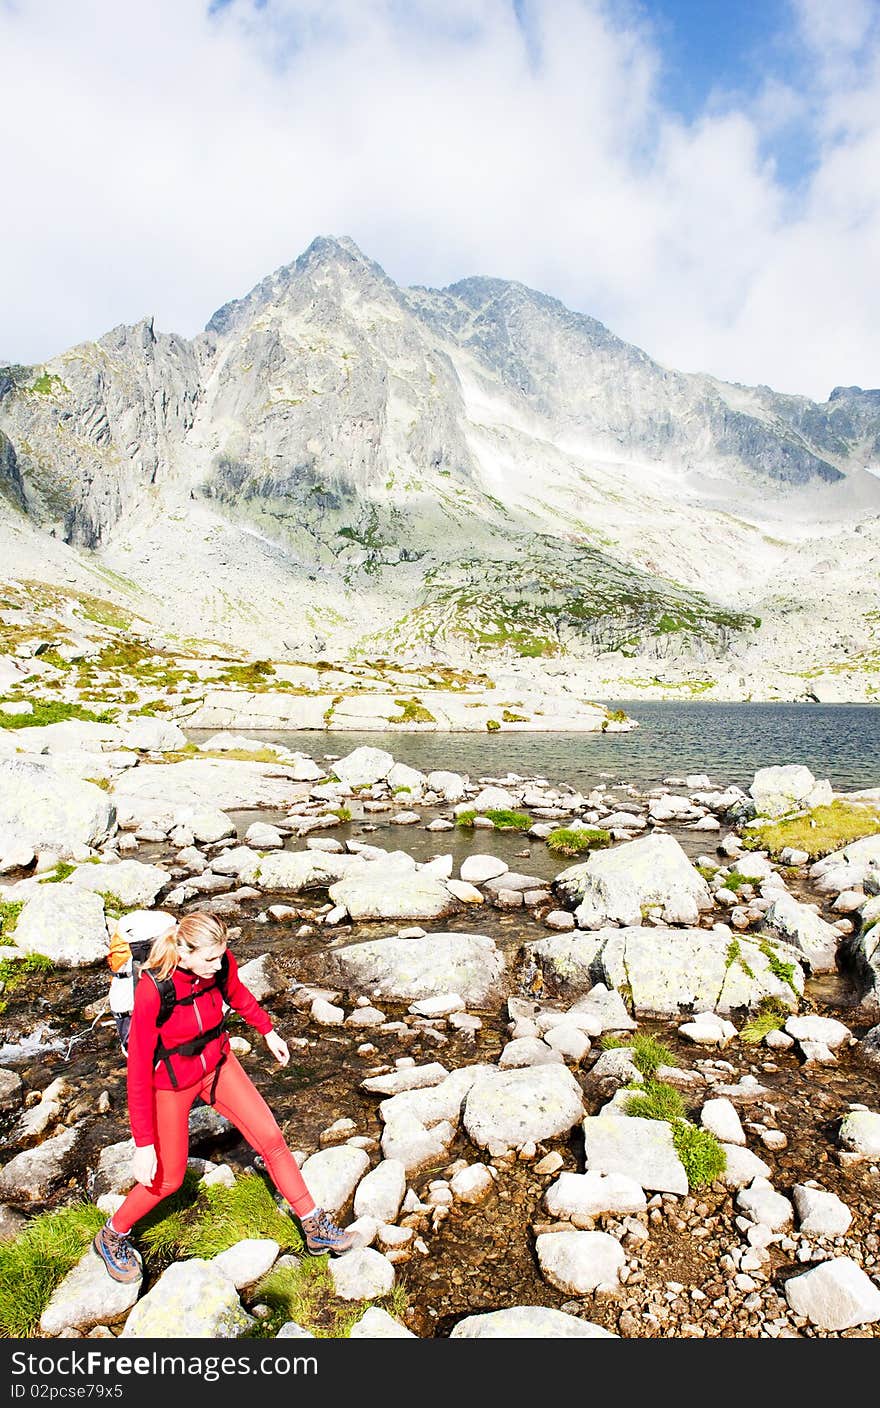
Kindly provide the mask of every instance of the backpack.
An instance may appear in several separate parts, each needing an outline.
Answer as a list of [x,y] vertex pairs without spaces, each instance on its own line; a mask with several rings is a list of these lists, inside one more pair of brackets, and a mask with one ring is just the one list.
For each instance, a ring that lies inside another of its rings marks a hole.
[[[109,988],[109,1002],[122,1052],[126,1057],[134,1002],[134,991],[155,940],[169,933],[176,923],[173,916],[163,911],[135,910],[119,919],[111,935],[107,961],[114,975]],[[224,1021],[216,1028],[201,1034],[192,1041],[173,1048],[166,1048],[160,1036],[156,1056],[165,1061],[174,1086],[176,1082],[169,1058],[173,1054],[194,1054],[223,1029]],[[146,971],[158,989],[160,1000],[156,1026],[161,1027],[168,1019],[178,1002],[172,976],[159,980],[150,970]],[[228,957],[225,953],[214,984],[227,1004]],[[182,998],[181,1003],[191,1002],[193,998]],[[202,988],[200,995],[211,989]]]

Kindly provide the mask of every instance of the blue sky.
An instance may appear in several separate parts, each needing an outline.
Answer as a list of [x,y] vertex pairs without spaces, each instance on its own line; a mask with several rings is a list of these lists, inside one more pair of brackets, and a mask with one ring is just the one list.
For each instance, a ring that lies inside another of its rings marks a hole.
[[98,0],[0,0],[0,121],[16,138],[4,148],[3,258],[0,265],[0,358],[38,363],[76,343],[151,313],[159,330],[193,336],[223,302],[242,295],[270,271],[293,260],[318,234],[349,235],[399,283],[442,286],[476,273],[523,281],[602,321],[664,365],[825,399],[836,384],[880,385],[880,3],[876,0],[551,0],[156,0],[145,6]]

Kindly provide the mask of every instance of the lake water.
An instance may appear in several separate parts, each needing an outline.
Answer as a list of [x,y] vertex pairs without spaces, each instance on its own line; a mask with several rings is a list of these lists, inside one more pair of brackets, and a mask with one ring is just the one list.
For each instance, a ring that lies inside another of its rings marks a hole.
[[[816,705],[784,703],[731,703],[613,700],[608,707],[621,708],[640,725],[634,731],[610,734],[499,732],[495,734],[380,731],[361,732],[335,731],[260,732],[260,739],[284,744],[319,760],[330,754],[342,757],[361,745],[384,748],[397,760],[426,772],[440,767],[466,773],[473,779],[513,772],[523,776],[542,776],[556,784],[566,782],[584,792],[599,781],[612,779],[650,788],[668,776],[705,772],[713,785],[735,784],[746,790],[758,768],[781,764],[805,764],[817,778],[827,778],[838,792],[880,787],[880,708],[875,705]],[[190,731],[196,742],[209,736],[209,731]]]

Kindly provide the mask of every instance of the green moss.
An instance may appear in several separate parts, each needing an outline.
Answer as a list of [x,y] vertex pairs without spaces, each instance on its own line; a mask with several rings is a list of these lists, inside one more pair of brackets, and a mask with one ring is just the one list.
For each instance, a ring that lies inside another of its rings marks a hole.
[[498,731],[500,728],[500,724],[497,720],[491,719],[486,720],[486,727],[487,731]]
[[337,816],[341,822],[347,822],[351,820],[351,811],[347,806],[343,805],[336,808],[329,809],[329,814]]
[[466,810],[459,813],[455,819],[455,824],[463,828],[473,827],[474,820],[478,813],[474,810]]
[[555,853],[571,857],[595,849],[609,845],[612,839],[610,832],[600,828],[568,828],[562,827],[555,830],[548,835],[546,842],[549,849]]
[[516,713],[506,708],[502,711],[502,722],[509,723],[524,722],[528,722],[528,716]]
[[30,1221],[20,1235],[9,1241],[0,1243],[0,1337],[11,1339],[36,1337],[39,1332],[39,1322],[55,1290],[86,1252],[95,1234],[103,1224],[106,1214],[92,1204],[76,1203],[59,1210],[41,1213]]

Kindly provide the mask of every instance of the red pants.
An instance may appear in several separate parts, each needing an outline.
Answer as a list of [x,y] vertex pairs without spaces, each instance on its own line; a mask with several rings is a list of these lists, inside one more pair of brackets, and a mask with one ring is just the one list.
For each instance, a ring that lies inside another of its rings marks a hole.
[[296,1162],[269,1107],[231,1050],[217,1072],[211,1071],[200,1083],[178,1090],[155,1089],[157,1172],[151,1185],[136,1184],[112,1218],[113,1228],[127,1234],[133,1225],[182,1185],[188,1157],[188,1118],[197,1095],[235,1124],[250,1144],[263,1158],[274,1183],[297,1216],[308,1213],[315,1205]]

